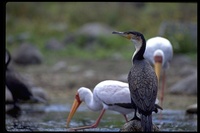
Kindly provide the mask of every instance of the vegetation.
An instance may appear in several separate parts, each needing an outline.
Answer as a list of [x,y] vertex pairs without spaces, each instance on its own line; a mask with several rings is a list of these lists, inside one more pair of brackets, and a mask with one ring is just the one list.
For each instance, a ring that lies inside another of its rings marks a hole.
[[[82,58],[106,58],[111,56],[115,53],[119,53],[126,59],[130,59],[130,55],[132,55],[133,47],[128,41],[111,36],[109,37],[100,37],[96,42],[97,45],[91,49],[84,48],[85,41],[84,37],[77,38],[74,44],[69,45],[60,51],[50,51],[44,48],[44,44],[51,38],[55,38],[61,41],[67,36],[79,29],[84,24],[94,22],[98,22],[106,24],[114,29],[122,31],[131,30],[141,31],[145,36],[146,40],[151,37],[157,35],[161,24],[165,21],[187,22],[197,23],[197,3],[149,3],[131,2],[133,3],[123,2],[7,2],[6,5],[6,47],[11,51],[18,46],[24,40],[36,45],[46,57],[53,58],[77,57]],[[175,53],[188,53],[193,55],[197,53],[196,46],[193,40],[185,34],[168,35],[168,37],[173,42]],[[126,44],[128,45],[121,45]]]

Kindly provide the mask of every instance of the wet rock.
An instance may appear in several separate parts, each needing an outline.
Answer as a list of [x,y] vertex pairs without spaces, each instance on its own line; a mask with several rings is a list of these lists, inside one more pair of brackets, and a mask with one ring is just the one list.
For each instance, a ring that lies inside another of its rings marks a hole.
[[[121,127],[120,132],[141,132],[142,131],[141,122],[140,120],[132,120],[124,124],[122,128]],[[159,129],[154,123],[153,125],[153,132],[158,132],[159,130]]]
[[26,121],[14,120],[14,121],[10,123],[10,126],[6,129],[9,131],[16,131],[14,132],[19,131],[37,131],[38,127],[35,125],[36,124],[32,122],[27,120]]
[[188,114],[197,114],[197,103],[195,104],[193,104],[187,107],[186,112]]

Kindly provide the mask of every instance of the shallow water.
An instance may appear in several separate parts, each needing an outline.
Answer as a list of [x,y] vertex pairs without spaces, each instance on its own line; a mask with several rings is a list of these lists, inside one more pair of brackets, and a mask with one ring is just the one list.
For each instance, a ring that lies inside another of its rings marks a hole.
[[[12,118],[6,115],[5,126],[6,131],[70,131],[66,126],[66,121],[71,105],[65,104],[52,104],[50,105],[23,105],[21,106],[23,110],[22,115],[17,119]],[[162,119],[160,119],[160,113],[153,114],[153,123],[157,125],[160,131],[190,131],[192,132],[197,131],[197,114],[189,115],[185,114],[185,110],[168,110],[166,109],[162,111]],[[125,123],[124,117],[120,114],[116,112],[112,111],[106,111],[98,127],[94,129],[86,129],[83,131],[91,131],[112,132],[118,132]],[[73,117],[70,123],[69,127],[75,127],[87,125],[94,123],[100,112],[96,112],[90,111],[87,107],[82,105],[77,111]],[[132,117],[132,113],[128,117],[130,120]]]

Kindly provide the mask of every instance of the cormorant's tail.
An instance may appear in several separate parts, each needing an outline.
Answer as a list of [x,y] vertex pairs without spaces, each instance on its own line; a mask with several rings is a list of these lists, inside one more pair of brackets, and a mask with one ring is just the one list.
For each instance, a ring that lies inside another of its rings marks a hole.
[[141,114],[141,125],[143,129],[144,132],[152,132],[153,127],[152,126],[152,114],[148,115],[145,115]]

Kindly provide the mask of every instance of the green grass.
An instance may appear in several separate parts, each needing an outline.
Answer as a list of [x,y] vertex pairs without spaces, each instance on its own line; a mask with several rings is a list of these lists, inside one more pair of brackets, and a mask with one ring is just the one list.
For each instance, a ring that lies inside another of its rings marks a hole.
[[[190,22],[197,23],[197,3],[151,3],[147,2],[147,3],[109,2],[8,2],[6,5],[6,48],[10,50],[11,52],[24,41],[32,43],[44,54],[45,58],[49,58],[47,62],[51,63],[58,58],[72,57],[85,58],[95,58],[100,59],[112,57],[113,54],[120,53],[124,59],[129,59],[133,52],[133,45],[128,40],[115,36],[103,37],[99,37],[90,48],[88,48],[87,41],[87,37],[80,36],[73,42],[60,51],[51,51],[46,49],[45,45],[48,40],[52,38],[55,38],[62,42],[65,38],[73,33],[86,23],[98,22],[103,23],[119,31],[134,30],[142,32],[145,36],[146,39],[157,35],[160,25],[164,21],[170,21]],[[187,34],[178,34],[167,37],[173,42],[174,52],[177,53],[197,53],[196,45],[190,45],[195,41],[188,38]],[[22,34],[28,34],[27,38],[20,41],[18,36]]]

